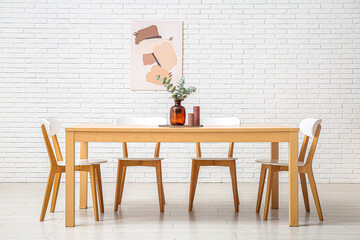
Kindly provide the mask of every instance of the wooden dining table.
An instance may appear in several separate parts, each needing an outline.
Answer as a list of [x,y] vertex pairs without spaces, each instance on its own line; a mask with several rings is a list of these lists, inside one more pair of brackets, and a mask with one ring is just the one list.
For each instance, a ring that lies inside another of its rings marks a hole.
[[[289,225],[294,227],[299,225],[298,192],[298,128],[280,125],[247,125],[225,126],[182,127],[168,127],[129,125],[101,124],[81,124],[66,128],[66,175],[65,226],[71,227],[75,226],[75,142],[80,142],[80,159],[88,159],[88,143],[91,142],[269,142],[271,149],[271,159],[279,159],[279,142],[288,142],[289,162]],[[80,208],[87,208],[87,173],[81,173],[80,178]],[[276,173],[273,181],[273,185],[271,197],[271,208],[278,208],[278,177]]]

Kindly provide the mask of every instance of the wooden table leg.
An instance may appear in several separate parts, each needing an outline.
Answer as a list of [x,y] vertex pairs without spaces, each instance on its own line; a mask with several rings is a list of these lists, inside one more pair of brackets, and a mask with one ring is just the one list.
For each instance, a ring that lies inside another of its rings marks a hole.
[[[278,209],[279,203],[279,176],[278,172],[273,172],[273,177],[271,199],[271,208],[274,209]],[[272,142],[271,145],[271,159],[279,159],[279,143],[277,142]]]
[[[80,209],[85,209],[87,208],[88,182],[88,172],[80,172],[80,198],[79,205]],[[88,159],[88,142],[81,142],[80,145],[80,159]]]
[[298,132],[291,132],[290,134],[289,149],[289,225],[294,227],[299,225],[299,218],[298,195]]
[[70,227],[76,226],[75,225],[75,163],[75,151],[74,132],[66,132],[66,181],[65,198],[66,196],[65,203],[65,226]]

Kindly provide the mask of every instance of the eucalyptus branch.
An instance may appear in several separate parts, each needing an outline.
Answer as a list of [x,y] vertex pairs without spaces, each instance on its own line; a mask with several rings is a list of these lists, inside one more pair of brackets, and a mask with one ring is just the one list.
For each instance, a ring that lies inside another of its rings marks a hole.
[[172,78],[167,78],[166,76],[164,79],[162,75],[158,75],[156,78],[156,80],[160,80],[163,86],[166,87],[167,91],[172,94],[172,98],[175,100],[179,100],[181,101],[183,100],[193,93],[196,92],[196,87],[191,86],[187,88],[184,87],[185,83],[185,78],[183,77],[181,77],[178,84],[173,84],[172,82]]

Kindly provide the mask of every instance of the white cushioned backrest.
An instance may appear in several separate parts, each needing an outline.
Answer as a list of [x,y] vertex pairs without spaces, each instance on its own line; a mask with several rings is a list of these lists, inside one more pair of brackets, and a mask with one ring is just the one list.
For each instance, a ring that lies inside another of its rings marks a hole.
[[204,118],[200,119],[200,121],[202,125],[240,125],[240,120],[238,118],[234,117],[227,117],[225,118]]
[[58,133],[61,127],[61,126],[60,122],[55,119],[51,118],[47,118],[45,119],[40,119],[40,120],[45,126],[47,132],[49,136],[52,136]]
[[116,119],[116,124],[121,125],[165,125],[167,124],[167,120],[165,118],[161,117],[156,117],[142,118],[132,117],[124,116],[126,117],[121,117]]
[[321,124],[322,120],[320,119],[309,118],[302,120],[300,123],[300,131],[305,135],[310,137],[314,137],[317,129],[318,125]]

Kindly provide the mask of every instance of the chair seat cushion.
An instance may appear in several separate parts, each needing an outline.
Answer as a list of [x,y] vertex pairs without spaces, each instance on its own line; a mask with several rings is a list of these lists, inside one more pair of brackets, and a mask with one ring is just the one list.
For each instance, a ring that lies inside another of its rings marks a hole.
[[[100,159],[83,159],[79,160],[76,160],[75,162],[75,166],[81,166],[92,165],[106,163],[107,161],[108,160]],[[59,161],[56,163],[60,166],[65,166],[65,161]]]
[[147,158],[143,157],[145,158],[116,158],[121,161],[121,160],[132,161],[151,161],[158,160],[162,160],[165,158],[157,158],[155,157],[151,158]]
[[[268,165],[285,166],[289,166],[288,161],[273,159],[266,159],[262,160],[255,160],[255,162]],[[306,164],[303,162],[298,162],[298,166],[303,166]]]
[[225,160],[235,160],[238,158],[214,158],[200,157],[194,157],[190,159],[195,160],[220,160],[218,161]]

